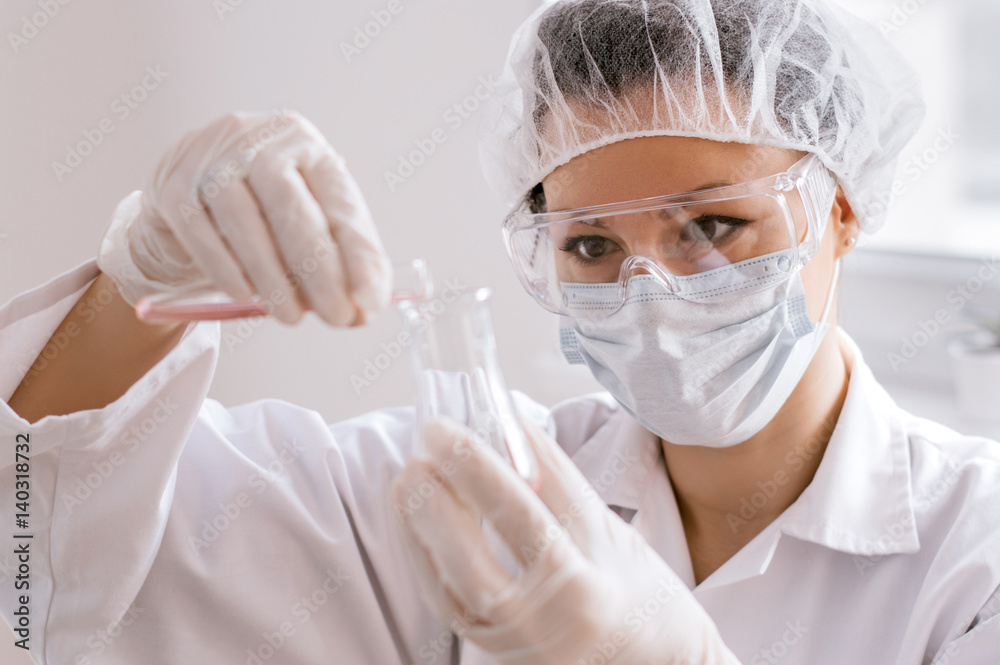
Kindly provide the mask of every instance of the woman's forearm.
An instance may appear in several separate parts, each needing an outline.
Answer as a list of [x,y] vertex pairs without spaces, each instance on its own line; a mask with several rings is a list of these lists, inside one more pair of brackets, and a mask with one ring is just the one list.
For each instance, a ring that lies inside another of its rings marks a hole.
[[[102,408],[120,397],[177,344],[186,328],[185,324],[150,325],[137,320],[133,309],[120,295],[113,281],[102,273],[63,320],[51,338],[50,343],[34,363],[9,401],[9,407],[31,423],[49,415],[63,415],[82,410]],[[100,307],[90,306],[86,303],[108,303]]]

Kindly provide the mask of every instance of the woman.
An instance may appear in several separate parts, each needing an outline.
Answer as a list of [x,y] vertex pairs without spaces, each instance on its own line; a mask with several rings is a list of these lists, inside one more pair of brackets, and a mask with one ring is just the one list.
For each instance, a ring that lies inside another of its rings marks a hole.
[[[564,0],[538,10],[513,39],[503,98],[485,128],[486,175],[517,204],[503,228],[521,282],[541,305],[563,317],[562,346],[570,361],[587,363],[608,392],[546,409],[525,399],[518,404],[542,469],[536,494],[458,422],[436,422],[422,432],[428,455],[411,456],[412,411],[383,411],[328,427],[315,413],[273,400],[227,409],[205,398],[219,344],[216,325],[146,326],[135,321],[131,306],[143,295],[216,286],[241,299],[259,293],[278,318],[293,323],[309,308],[332,325],[357,325],[387,300],[389,269],[365,206],[342,161],[308,122],[297,116],[229,116],[187,137],[164,159],[148,190],[123,201],[93,262],[4,307],[0,343],[7,358],[5,432],[30,434],[33,507],[32,647],[40,662],[657,663],[993,663],[1000,649],[1000,456],[994,443],[960,435],[902,412],[876,383],[858,350],[835,324],[838,260],[882,221],[876,195],[891,182],[896,156],[922,114],[910,76],[876,32],[818,0],[738,1]],[[70,340],[55,357],[27,368],[48,338]],[[15,620],[18,600],[9,580],[1,588],[6,620]]]

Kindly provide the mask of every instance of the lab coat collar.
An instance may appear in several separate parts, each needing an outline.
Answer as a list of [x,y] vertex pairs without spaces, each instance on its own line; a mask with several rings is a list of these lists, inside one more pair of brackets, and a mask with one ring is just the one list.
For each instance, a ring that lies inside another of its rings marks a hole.
[[845,403],[823,458],[812,481],[792,506],[778,519],[782,533],[851,554],[869,556],[917,552],[920,546],[915,520],[909,442],[896,404],[875,378],[854,342],[841,330],[840,335],[855,356]]
[[660,451],[658,437],[644,428],[623,409],[616,405],[611,415],[604,424],[570,457],[607,505],[633,513],[637,511],[650,479],[650,473],[658,470],[656,464]]
[[[704,581],[700,588],[733,582],[766,571],[783,534],[857,556],[876,556],[920,550],[914,515],[909,446],[895,403],[875,379],[854,342],[841,329],[840,334],[853,353],[854,362],[844,407],[814,478],[795,503],[728,562]],[[663,473],[659,439],[635,421],[624,409],[618,407],[604,423],[571,457],[607,505],[631,513],[637,511],[654,473]],[[661,515],[661,529],[680,524],[679,515]],[[676,504],[668,507],[676,514]],[[804,447],[799,454],[809,454]]]

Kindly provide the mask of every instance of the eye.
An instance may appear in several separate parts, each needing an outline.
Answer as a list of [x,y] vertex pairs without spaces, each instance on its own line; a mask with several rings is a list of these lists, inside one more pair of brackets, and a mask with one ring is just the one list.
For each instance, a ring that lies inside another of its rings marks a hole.
[[585,262],[598,260],[604,256],[617,250],[619,246],[613,241],[606,237],[594,235],[586,236],[578,235],[567,238],[560,249],[564,252],[570,253],[580,260]]
[[724,243],[738,228],[753,223],[748,220],[715,215],[703,215],[688,223],[684,231],[686,239],[698,242],[711,242],[716,245]]

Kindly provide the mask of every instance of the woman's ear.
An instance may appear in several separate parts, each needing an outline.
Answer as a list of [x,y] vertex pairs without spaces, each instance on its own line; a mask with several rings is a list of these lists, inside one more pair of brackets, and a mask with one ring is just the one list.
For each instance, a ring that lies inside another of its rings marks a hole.
[[835,240],[834,252],[837,259],[841,258],[850,252],[856,246],[860,232],[859,222],[842,188],[838,187],[829,222],[831,231]]

